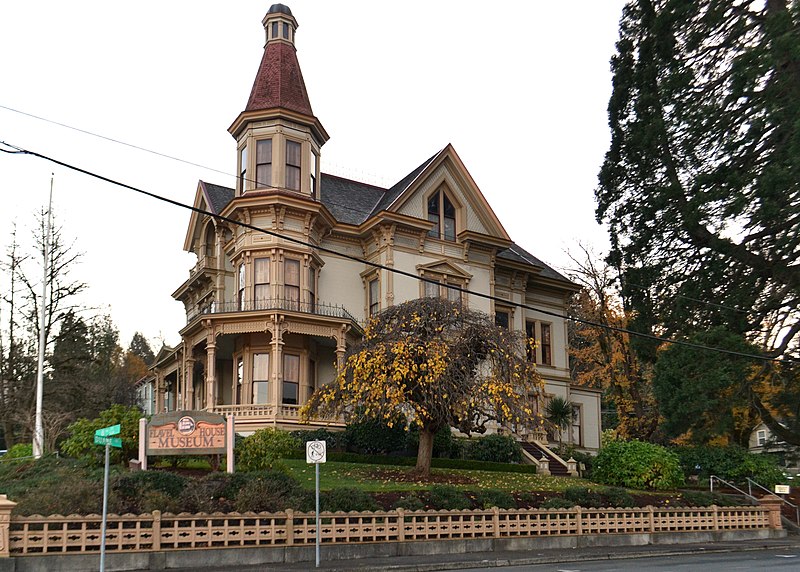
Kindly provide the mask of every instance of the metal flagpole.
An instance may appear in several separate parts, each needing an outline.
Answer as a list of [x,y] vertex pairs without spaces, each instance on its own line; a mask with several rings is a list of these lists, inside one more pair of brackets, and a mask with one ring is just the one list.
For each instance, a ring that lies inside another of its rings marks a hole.
[[43,433],[42,412],[43,390],[43,375],[46,340],[45,329],[47,298],[49,261],[48,261],[50,241],[53,185],[54,174],[51,174],[51,180],[45,233],[43,239],[43,276],[42,295],[40,308],[38,361],[36,395],[35,426],[32,446],[34,458],[39,459],[43,453]]

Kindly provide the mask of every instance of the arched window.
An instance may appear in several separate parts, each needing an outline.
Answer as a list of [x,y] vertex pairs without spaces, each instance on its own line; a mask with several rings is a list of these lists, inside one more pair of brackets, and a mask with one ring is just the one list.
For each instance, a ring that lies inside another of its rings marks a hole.
[[439,238],[444,240],[455,241],[456,236],[455,221],[455,207],[443,191],[438,191],[429,197],[427,205],[428,216],[428,220],[435,223],[427,235],[435,238]]

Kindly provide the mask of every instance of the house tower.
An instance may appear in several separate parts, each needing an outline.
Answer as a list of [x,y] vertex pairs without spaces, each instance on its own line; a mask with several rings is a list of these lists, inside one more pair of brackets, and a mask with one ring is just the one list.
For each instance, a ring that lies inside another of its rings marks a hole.
[[282,4],[273,4],[263,20],[266,37],[264,52],[245,110],[241,112],[229,129],[237,144],[237,180],[236,197],[250,193],[277,190],[300,194],[316,200],[319,195],[319,167],[320,149],[330,137],[313,113],[296,53],[295,38],[298,25],[289,8]]

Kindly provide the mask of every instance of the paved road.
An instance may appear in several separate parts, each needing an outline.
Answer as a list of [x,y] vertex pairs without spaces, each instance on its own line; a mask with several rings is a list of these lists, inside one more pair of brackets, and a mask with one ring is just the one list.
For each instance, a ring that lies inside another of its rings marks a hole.
[[473,572],[629,572],[637,571],[658,572],[730,572],[743,571],[797,572],[800,568],[800,549],[759,550],[761,551],[704,554],[700,553],[653,557],[646,557],[618,560],[591,561],[518,566],[479,568],[461,568],[457,570]]

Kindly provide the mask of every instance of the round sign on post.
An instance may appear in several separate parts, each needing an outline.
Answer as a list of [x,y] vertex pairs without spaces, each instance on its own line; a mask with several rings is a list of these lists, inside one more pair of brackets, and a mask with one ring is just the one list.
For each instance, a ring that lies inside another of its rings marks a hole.
[[306,444],[306,460],[308,464],[317,464],[326,462],[326,441],[322,440],[323,441],[308,441]]

